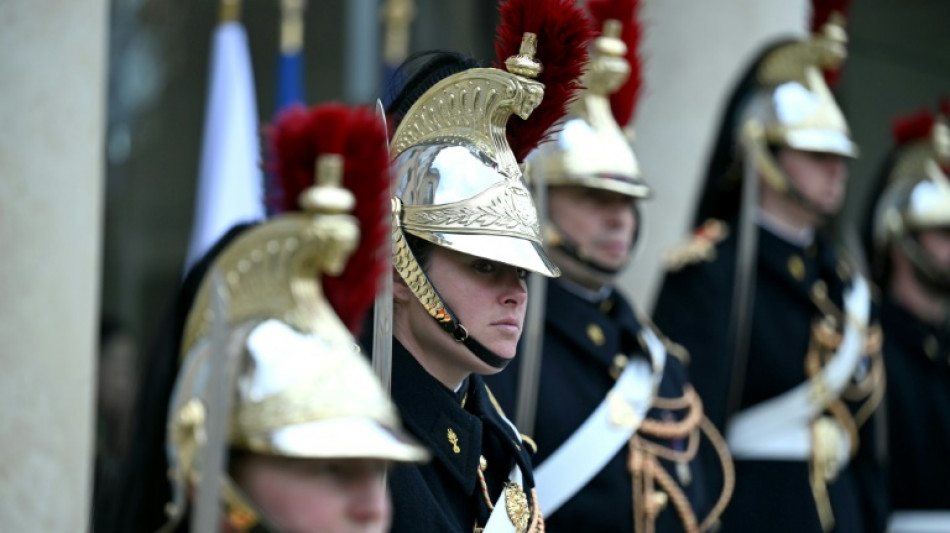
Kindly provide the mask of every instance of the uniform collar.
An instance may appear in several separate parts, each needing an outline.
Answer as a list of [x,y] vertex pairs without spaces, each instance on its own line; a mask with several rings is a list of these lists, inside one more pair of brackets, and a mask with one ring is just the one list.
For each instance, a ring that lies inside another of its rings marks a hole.
[[[432,452],[434,461],[442,464],[449,473],[463,488],[466,493],[473,493],[477,480],[477,472],[483,439],[482,420],[476,415],[485,403],[478,396],[484,396],[483,387],[476,386],[477,376],[471,376],[465,381],[459,395],[443,385],[423,368],[401,343],[394,339],[393,344],[392,396],[399,407],[406,427]],[[461,407],[459,399],[468,393],[466,404],[472,412]]]
[[833,243],[821,233],[816,234],[811,244],[804,246],[792,242],[774,233],[766,227],[760,227],[758,259],[760,265],[800,292],[810,295],[812,287],[819,281],[827,285],[829,295],[840,295],[844,287],[850,283],[854,268],[841,256]]
[[547,309],[556,311],[546,313],[546,320],[552,330],[556,331],[577,347],[579,352],[595,359],[608,368],[615,364],[617,355],[628,357],[635,351],[650,356],[643,347],[639,337],[641,326],[630,303],[614,289],[608,288],[606,295],[597,301],[593,301],[579,297],[569,286],[560,280],[554,280],[548,283]]
[[921,320],[895,300],[889,296],[885,296],[881,311],[883,323],[887,337],[901,346],[906,353],[918,355],[939,363],[950,363],[950,331],[936,327]]
[[813,227],[795,228],[791,226],[772,214],[760,208],[756,212],[756,221],[759,226],[776,236],[790,243],[803,248],[807,247],[813,243],[815,239],[815,231]]
[[613,289],[609,286],[604,286],[597,290],[593,290],[576,283],[568,279],[562,277],[557,279],[555,283],[565,290],[590,303],[599,304],[611,296]]

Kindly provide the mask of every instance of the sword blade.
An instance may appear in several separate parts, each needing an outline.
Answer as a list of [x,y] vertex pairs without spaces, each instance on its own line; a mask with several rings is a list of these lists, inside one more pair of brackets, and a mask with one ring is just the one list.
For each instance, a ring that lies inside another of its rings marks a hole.
[[227,447],[226,442],[230,417],[231,397],[231,372],[227,350],[228,344],[227,312],[229,303],[227,289],[220,271],[215,267],[211,273],[211,283],[210,306],[213,316],[210,334],[211,350],[208,367],[208,378],[206,400],[206,438],[201,454],[201,476],[195,495],[194,511],[191,521],[191,531],[198,533],[213,533],[219,531],[220,517],[220,507],[221,476],[225,471]]
[[[372,364],[374,371],[385,391],[389,392],[391,388],[392,344],[393,289],[392,240],[390,236],[379,250],[384,266],[382,279],[375,299],[374,312],[374,318]],[[386,126],[386,117],[384,108],[381,101],[377,100],[376,109],[381,122]],[[387,228],[386,235],[391,236],[392,232],[392,220],[391,216],[379,222]],[[392,179],[390,175],[390,199],[392,196]]]
[[[522,350],[520,356],[515,423],[519,430],[528,436],[533,434],[536,416],[542,356],[545,315],[547,279],[539,274],[531,274],[528,283],[528,303]],[[533,181],[534,194],[539,220],[543,231],[548,221],[547,214],[547,193],[546,184],[543,179],[538,178]]]

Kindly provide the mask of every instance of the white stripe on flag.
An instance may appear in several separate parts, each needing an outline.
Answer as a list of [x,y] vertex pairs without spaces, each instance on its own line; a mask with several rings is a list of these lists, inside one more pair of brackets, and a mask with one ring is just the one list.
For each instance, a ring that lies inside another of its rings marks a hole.
[[227,22],[219,25],[215,31],[210,68],[209,88],[198,186],[192,230],[186,262],[186,270],[195,262],[235,223],[264,219],[263,183],[260,161],[259,127],[253,77],[245,29],[239,22]]

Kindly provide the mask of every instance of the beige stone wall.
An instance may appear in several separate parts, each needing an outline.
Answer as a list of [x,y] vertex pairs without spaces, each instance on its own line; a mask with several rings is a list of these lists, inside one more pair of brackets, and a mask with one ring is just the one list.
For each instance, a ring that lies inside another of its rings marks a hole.
[[0,471],[0,522],[4,531],[78,532],[86,529],[91,488],[96,338],[98,320],[101,232],[102,144],[104,120],[107,2],[103,0],[73,0],[65,1],[5,0],[0,3],[0,191],[0,244],[3,250],[0,272],[0,442],[4,457]]

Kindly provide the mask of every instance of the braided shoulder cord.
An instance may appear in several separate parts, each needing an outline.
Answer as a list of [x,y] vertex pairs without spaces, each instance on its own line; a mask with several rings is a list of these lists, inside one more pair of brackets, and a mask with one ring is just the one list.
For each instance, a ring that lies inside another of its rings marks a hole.
[[735,485],[735,472],[732,457],[724,438],[708,418],[704,416],[700,423],[700,428],[712,445],[719,459],[723,475],[723,485],[717,502],[699,526],[699,532],[708,531],[718,524],[718,520],[731,499]]

